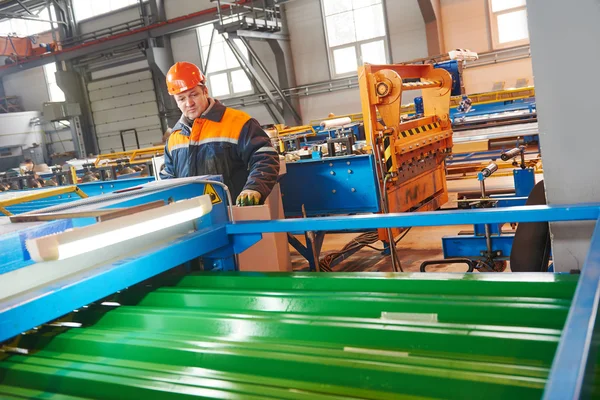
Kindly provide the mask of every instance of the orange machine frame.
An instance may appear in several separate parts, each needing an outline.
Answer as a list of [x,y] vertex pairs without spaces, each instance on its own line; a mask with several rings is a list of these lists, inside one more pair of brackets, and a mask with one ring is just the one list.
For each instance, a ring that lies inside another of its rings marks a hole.
[[[358,73],[364,125],[367,142],[374,154],[381,192],[387,199],[387,212],[398,212],[435,210],[448,201],[445,172],[445,158],[452,150],[452,130],[449,115],[452,78],[447,71],[435,68],[431,65],[366,65],[359,67]],[[410,119],[401,117],[401,103],[403,91],[421,90],[424,106],[424,115]],[[385,238],[384,233],[380,231],[380,238]],[[394,236],[400,232],[396,228]]]
[[24,58],[33,56],[37,56],[48,52],[49,50],[53,52],[57,49],[56,42],[41,46],[34,46],[34,43],[30,37],[4,36],[0,36],[0,55],[12,57],[15,62],[20,58]]

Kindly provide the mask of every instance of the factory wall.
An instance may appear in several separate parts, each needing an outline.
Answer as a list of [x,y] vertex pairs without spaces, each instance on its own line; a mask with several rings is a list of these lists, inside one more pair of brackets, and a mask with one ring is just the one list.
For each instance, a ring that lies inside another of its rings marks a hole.
[[18,167],[20,161],[26,158],[31,158],[36,163],[43,163],[44,145],[43,147],[44,137],[41,126],[33,122],[41,116],[40,112],[34,111],[28,112],[20,112],[0,114],[0,171],[4,171],[9,168]]
[[127,7],[111,13],[101,15],[84,20],[79,25],[80,33],[84,34],[92,32],[96,32],[106,28],[115,26],[136,20],[140,20],[141,16],[139,6],[135,6]]
[[185,61],[193,63],[197,65],[201,65],[201,60],[198,37],[196,29],[192,29],[180,32],[179,32],[170,36],[171,45],[174,61]]
[[163,0],[167,19],[175,18],[181,16],[191,14],[203,10],[216,7],[216,1],[206,0],[183,1],[179,0]]
[[[285,7],[291,41],[297,85],[303,85],[331,80],[320,0],[304,0],[287,3]],[[399,62],[427,56],[427,42],[424,21],[416,0],[386,0],[385,4],[391,56],[391,62]],[[355,88],[300,98],[301,114],[305,123],[313,119],[325,117],[330,113],[339,114],[355,113],[361,111],[360,98],[358,88]],[[402,102],[410,102],[415,93],[411,93],[404,98]]]
[[24,111],[35,111],[42,112],[42,103],[50,101],[46,80],[43,67],[42,66],[7,75],[2,78],[2,82],[4,86],[6,96],[18,96],[21,100],[21,104]]
[[[488,10],[488,0],[440,0],[444,42],[446,51],[461,48],[468,49],[480,53],[493,50],[492,45],[490,24]],[[493,65],[469,68],[465,69],[463,75],[467,93],[477,93],[491,90],[494,82],[504,81],[507,88],[515,86],[517,79],[524,78],[529,79],[529,84],[533,85],[533,72],[530,58],[520,60],[504,62]]]
[[[528,17],[534,70],[536,77],[536,98],[540,132],[540,141],[543,157],[546,195],[549,204],[566,204],[600,202],[600,181],[598,177],[598,149],[600,145],[600,137],[590,120],[597,111],[599,104],[597,94],[600,90],[600,79],[587,79],[584,88],[565,78],[565,63],[557,62],[556,49],[567,49],[574,54],[585,54],[585,62],[577,64],[577,76],[592,77],[597,74],[597,66],[600,61],[600,49],[597,39],[600,35],[600,8],[596,0],[581,0],[575,8],[572,3],[559,0],[528,0],[529,12]],[[554,265],[560,271],[582,268],[588,250],[594,222],[551,224]],[[577,103],[577,115],[589,117],[578,118],[569,113]]]

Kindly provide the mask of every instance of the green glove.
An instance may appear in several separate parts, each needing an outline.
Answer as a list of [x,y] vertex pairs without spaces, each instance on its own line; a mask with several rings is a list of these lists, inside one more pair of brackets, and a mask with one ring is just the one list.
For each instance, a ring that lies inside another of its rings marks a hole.
[[258,205],[261,199],[261,195],[259,192],[252,190],[243,190],[237,198],[236,203],[237,206],[251,206]]

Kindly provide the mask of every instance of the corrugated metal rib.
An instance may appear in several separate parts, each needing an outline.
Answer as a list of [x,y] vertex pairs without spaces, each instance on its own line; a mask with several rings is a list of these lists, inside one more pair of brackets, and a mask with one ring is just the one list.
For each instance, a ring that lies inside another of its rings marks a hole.
[[[56,334],[50,330],[21,337],[19,347],[35,350],[29,355],[12,354],[0,363],[0,396],[16,398],[71,398],[134,399],[144,398],[313,399],[364,398],[379,399],[470,398],[484,396],[488,399],[540,398],[577,281],[575,276],[484,274],[465,275],[366,274],[223,274],[217,275],[197,274],[184,277],[177,285],[153,290],[134,305],[122,305],[104,314],[102,306],[94,306],[72,317],[85,323],[97,319],[95,323]],[[136,298],[136,290],[121,295],[126,297]]]

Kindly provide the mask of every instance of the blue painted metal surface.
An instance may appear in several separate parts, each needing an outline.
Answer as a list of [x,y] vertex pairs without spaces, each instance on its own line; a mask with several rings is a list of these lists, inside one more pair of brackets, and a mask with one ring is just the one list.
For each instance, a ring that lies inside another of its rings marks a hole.
[[26,266],[32,264],[31,258],[25,247],[25,240],[35,238],[60,232],[73,227],[72,220],[58,220],[5,234],[0,236],[0,275]]
[[553,363],[543,397],[546,400],[555,400],[589,398],[593,387],[597,354],[599,341],[598,340],[599,329],[598,324],[598,308],[600,297],[600,220],[597,220],[589,250],[567,318]]
[[285,216],[290,217],[302,216],[302,205],[304,205],[308,216],[336,214],[347,214],[371,212],[379,212],[380,206],[375,171],[374,160],[371,155],[361,155],[326,158],[321,160],[304,160],[293,163],[287,164],[287,174],[281,178],[281,190]]
[[[455,236],[446,236],[442,238],[442,243],[444,258],[464,258],[467,254],[471,259],[486,258],[481,255],[481,251],[485,251],[486,247],[486,241],[485,236],[461,235]],[[506,234],[502,235],[492,235],[492,251],[501,251],[501,256],[496,258],[500,260],[504,260],[510,257],[514,235],[512,234]]]
[[[474,233],[476,236],[480,236],[485,234],[485,226],[486,224],[475,224],[474,227]],[[503,224],[488,224],[490,226],[490,230],[491,234],[497,234],[501,232],[501,228]],[[468,236],[462,235],[459,237],[466,237]]]
[[422,226],[436,226],[459,225],[482,223],[502,223],[506,221],[519,222],[533,222],[546,221],[550,222],[565,221],[597,220],[600,215],[600,204],[591,204],[583,205],[577,204],[575,205],[537,206],[527,206],[497,209],[460,210],[425,212],[365,215],[334,217],[320,217],[301,219],[293,219],[270,221],[257,221],[241,222],[227,225],[228,234],[280,232],[311,231],[332,231]]
[[[24,267],[32,264],[31,258],[24,244],[26,239],[61,232],[68,228],[75,227],[81,227],[96,223],[96,218],[73,218],[43,223],[34,227],[4,235],[0,235],[0,247],[3,251],[0,257],[0,274]],[[151,202],[161,200],[166,202],[171,199],[175,201],[187,199],[203,195],[205,184],[189,184],[151,193],[135,196],[113,204],[99,208],[106,209],[132,207]],[[213,210],[198,223],[198,229],[223,224],[228,221],[227,209],[222,202],[213,206]],[[214,187],[221,199],[225,199],[223,188],[215,185]],[[140,191],[141,187],[136,186],[127,189]],[[225,256],[231,257],[233,252],[230,248]],[[107,194],[105,198],[109,199],[115,194]],[[217,177],[210,177],[216,180]]]
[[[44,285],[30,293],[0,302],[0,342],[41,323],[57,318],[73,310],[188,261],[207,255],[219,258],[207,258],[205,265],[216,270],[235,270],[234,253],[243,251],[261,238],[261,234],[240,235],[234,238],[227,235],[225,225],[228,220],[227,209],[223,201],[213,204],[212,212],[196,221],[197,231],[132,257],[128,257],[113,263],[79,272],[52,284]],[[120,208],[144,204],[157,200],[182,200],[202,195],[205,190],[205,183],[189,183],[184,185],[165,188],[155,192],[135,194],[140,188],[129,191],[130,197],[98,209]],[[81,226],[94,223],[95,219],[67,219],[44,223],[30,230],[15,231],[19,236],[12,246],[16,248],[20,246],[21,252],[11,260],[6,260],[19,267],[30,265],[29,255],[23,245],[26,236],[35,237],[58,232],[72,226]],[[220,186],[213,185],[221,199],[225,199],[224,193]],[[117,195],[113,193],[104,196],[108,201]],[[4,239],[10,240],[9,236],[1,236],[0,241]],[[221,179],[217,177],[209,177],[215,180]]]
[[[101,181],[79,184],[78,186],[88,197],[92,197],[145,184],[149,182],[154,181],[154,177],[146,177],[142,178],[126,179],[121,180]],[[69,193],[28,202],[7,207],[8,211],[15,215],[61,204],[75,201],[81,198],[75,193]],[[35,193],[36,189],[31,189],[26,192]]]
[[526,110],[532,114],[535,110],[535,98],[529,98],[525,99],[511,100],[484,104],[477,104],[473,105],[469,112],[465,113],[458,112],[456,108],[450,108],[450,118],[453,123],[458,118],[480,116],[491,114],[496,114],[505,112]]
[[[474,259],[480,258],[481,252],[486,250],[485,233],[485,224],[474,224],[474,235],[465,235],[451,236],[442,238],[445,258],[456,257],[460,257]],[[531,168],[525,169],[513,169],[513,175],[515,190],[515,196],[505,195],[491,196],[492,199],[497,198],[502,198],[495,203],[495,208],[502,208],[509,207],[524,206],[529,195],[535,184],[535,171]],[[515,235],[502,235],[502,247],[492,249],[502,251],[503,258],[509,257]],[[503,224],[508,223],[517,222],[511,219],[501,223],[489,224],[491,234],[496,236],[501,232]],[[479,180],[484,179],[481,171],[478,175]]]
[[453,81],[451,89],[451,96],[457,96],[461,95],[461,77],[459,67],[459,62],[456,60],[451,60],[449,61],[439,62],[434,65],[434,69],[435,68],[443,69],[450,73]]
[[535,172],[533,168],[528,168],[526,169],[514,169],[513,174],[515,189],[515,195],[518,197],[528,197],[532,190],[535,185]]
[[184,263],[216,249],[229,245],[229,239],[224,226],[203,229],[133,257],[72,275],[56,284],[43,286],[32,294],[28,294],[26,298],[14,297],[0,303],[0,343],[31,328],[64,315],[76,309]]

